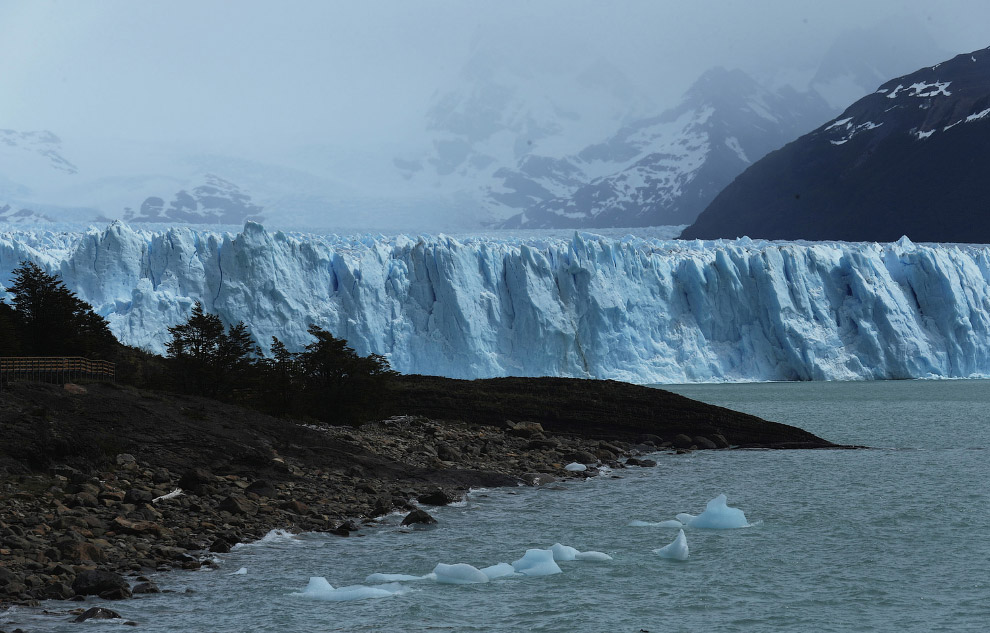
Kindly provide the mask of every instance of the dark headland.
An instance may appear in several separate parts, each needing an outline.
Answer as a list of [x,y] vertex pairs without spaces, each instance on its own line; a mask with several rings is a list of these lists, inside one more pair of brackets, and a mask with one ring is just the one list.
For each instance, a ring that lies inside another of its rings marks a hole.
[[[356,427],[282,419],[210,399],[108,384],[65,385],[13,382],[0,395],[0,603],[27,603],[46,598],[70,598],[81,593],[124,598],[134,591],[154,591],[139,578],[142,572],[175,568],[197,569],[211,552],[224,552],[234,543],[256,539],[272,528],[331,532],[345,536],[375,517],[397,511],[455,500],[469,487],[533,485],[596,472],[595,466],[627,467],[626,458],[647,452],[738,447],[789,448],[829,448],[833,444],[799,429],[697,402],[665,391],[611,381],[546,378],[511,378],[469,381],[402,375],[392,384],[388,417]],[[572,473],[563,468],[571,461],[590,464],[586,473]],[[654,465],[650,460],[630,459],[628,465]],[[158,499],[181,488],[180,495]]]

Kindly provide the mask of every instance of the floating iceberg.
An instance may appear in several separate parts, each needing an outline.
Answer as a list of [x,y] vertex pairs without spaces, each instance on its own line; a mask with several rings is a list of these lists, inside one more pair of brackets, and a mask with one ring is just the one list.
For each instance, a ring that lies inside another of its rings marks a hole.
[[402,586],[383,586],[373,587],[358,585],[335,588],[323,577],[311,577],[307,586],[303,591],[292,595],[314,600],[335,601],[346,601],[385,597],[403,592]]
[[687,560],[689,555],[689,550],[683,529],[681,529],[674,541],[667,545],[653,551],[662,558],[677,560]]
[[685,525],[694,528],[729,529],[751,527],[747,520],[743,511],[737,508],[727,507],[727,495],[721,494],[707,503],[705,511],[698,515],[682,513],[676,515],[678,520]]
[[491,580],[506,577],[517,575],[515,568],[511,565],[505,562],[483,568],[480,571],[484,574]]
[[484,583],[489,582],[489,576],[474,566],[465,563],[449,564],[438,563],[434,569],[433,573],[437,582],[443,584],[467,584]]
[[[651,527],[674,528],[682,528],[684,525],[680,520],[666,520],[658,522],[651,522],[639,520],[632,520],[626,525],[630,527]],[[687,517],[692,515],[683,515]]]
[[612,557],[602,552],[593,551],[581,552],[575,548],[557,543],[549,548],[555,561],[564,561],[587,560],[599,561],[612,560]]
[[583,552],[579,552],[576,557],[576,560],[595,561],[603,561],[614,560],[611,556],[605,553],[597,551],[587,551]]
[[548,549],[528,549],[522,558],[513,562],[512,567],[518,572],[527,576],[542,576],[555,574],[563,572],[554,560],[554,556],[552,551]]
[[365,582],[375,584],[382,583],[403,582],[427,580],[435,579],[433,574],[428,574],[421,576],[402,574],[375,573],[366,577]]

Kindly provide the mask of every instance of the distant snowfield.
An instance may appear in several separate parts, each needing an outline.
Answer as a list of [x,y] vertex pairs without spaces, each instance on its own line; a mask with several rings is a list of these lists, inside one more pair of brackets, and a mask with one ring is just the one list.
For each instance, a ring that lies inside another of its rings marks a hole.
[[162,353],[169,326],[185,321],[195,300],[228,322],[244,321],[263,346],[276,336],[294,350],[308,343],[307,324],[314,323],[349,341],[359,353],[383,353],[398,371],[468,378],[545,375],[608,378],[642,383],[767,380],[826,380],[990,376],[990,245],[916,245],[905,239],[889,244],[671,240],[680,228],[610,232],[606,235],[563,231],[520,231],[467,236],[349,236],[272,232],[253,222],[227,232],[179,228],[148,230],[115,223],[103,228],[63,230],[10,229],[0,234],[0,282],[6,283],[21,260],[29,259],[62,276],[67,285],[104,315],[121,341]]

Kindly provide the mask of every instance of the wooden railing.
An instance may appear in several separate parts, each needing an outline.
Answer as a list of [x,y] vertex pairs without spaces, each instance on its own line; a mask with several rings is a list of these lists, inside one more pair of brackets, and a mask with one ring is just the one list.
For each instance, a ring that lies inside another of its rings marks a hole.
[[72,382],[82,379],[115,382],[115,363],[102,360],[91,360],[80,357],[0,357],[0,385],[11,380],[21,380],[59,383]]

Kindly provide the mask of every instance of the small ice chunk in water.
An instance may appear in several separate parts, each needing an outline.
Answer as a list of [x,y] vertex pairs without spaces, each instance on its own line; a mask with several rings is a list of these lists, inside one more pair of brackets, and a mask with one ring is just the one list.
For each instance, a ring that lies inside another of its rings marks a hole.
[[587,466],[583,464],[577,462],[573,462],[568,464],[564,467],[566,471],[577,472],[583,472],[587,470]]
[[663,558],[677,560],[687,560],[689,555],[689,550],[683,529],[681,529],[673,542],[661,548],[654,550],[654,552]]
[[301,595],[309,597],[314,597],[321,594],[334,591],[335,589],[328,581],[325,577],[310,577],[307,587],[304,590]]
[[696,516],[685,514],[678,514],[677,518],[687,526],[698,528],[729,529],[750,527],[743,511],[737,508],[727,507],[727,495],[721,494],[707,503],[705,511]]
[[611,556],[605,553],[596,551],[586,551],[577,553],[576,560],[601,561],[614,560]]
[[366,577],[365,582],[370,583],[384,583],[426,580],[432,578],[430,574],[422,576],[418,576],[402,574],[375,573]]
[[302,593],[293,593],[293,595],[309,599],[332,601],[346,601],[389,596],[402,592],[402,588],[398,586],[390,587],[386,586],[374,587],[359,585],[338,588],[334,588],[324,577],[311,577],[307,586]]
[[485,583],[489,581],[489,577],[480,570],[473,566],[465,563],[449,564],[438,563],[432,572],[436,575],[436,582],[444,584],[462,584]]
[[575,548],[557,543],[549,548],[555,561],[571,561],[576,560],[579,551]]
[[247,573],[247,569],[246,567],[242,567],[236,571],[226,574],[229,575],[246,575]]
[[[658,522],[651,522],[639,520],[633,520],[628,523],[627,526],[632,527],[651,527],[674,528],[682,528],[684,525],[680,520],[666,520]],[[692,515],[687,515],[681,514],[680,516],[694,516]]]
[[512,576],[516,574],[516,572],[512,565],[503,562],[498,564],[483,568],[480,571],[484,574],[491,580],[504,577]]
[[522,558],[513,562],[512,567],[518,572],[528,576],[540,576],[556,574],[563,572],[554,560],[553,552],[548,549],[528,549]]
[[602,552],[593,551],[581,552],[575,548],[557,543],[549,548],[555,561],[593,560],[601,561],[606,560],[612,560],[612,557]]

